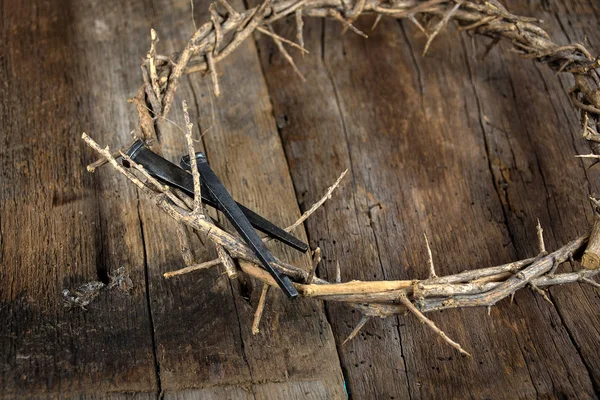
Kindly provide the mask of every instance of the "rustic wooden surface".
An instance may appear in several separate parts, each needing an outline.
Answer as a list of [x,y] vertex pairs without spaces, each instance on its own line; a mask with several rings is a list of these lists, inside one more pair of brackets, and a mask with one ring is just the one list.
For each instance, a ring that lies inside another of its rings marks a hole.
[[[346,306],[308,301],[288,302],[274,290],[270,292],[259,335],[252,336],[250,326],[261,288],[253,282],[231,283],[219,269],[163,280],[162,273],[182,266],[173,224],[107,167],[89,175],[84,168],[94,157],[78,140],[82,131],[113,147],[127,143],[136,114],[127,102],[140,84],[139,61],[147,52],[149,27],[157,28],[163,53],[178,50],[193,28],[188,0],[66,2],[36,0],[28,2],[1,1],[0,93],[0,397],[153,398],[160,395],[180,399],[344,398],[346,386],[351,398],[596,398],[600,390],[600,297],[593,287],[574,285],[550,289],[551,305],[532,292],[518,292],[513,305],[502,301],[488,316],[486,310],[453,310],[431,315],[435,322],[473,354],[473,359],[460,356],[410,316],[369,321],[355,340],[340,346],[360,317]],[[198,143],[235,197],[284,226],[319,198],[344,168],[350,173],[332,199],[297,233],[323,249],[324,260],[317,274],[333,280],[337,261],[343,266],[342,279],[402,279],[427,276],[424,232],[429,236],[438,272],[446,274],[536,254],[535,224],[538,217],[545,229],[547,248],[554,248],[586,230],[592,217],[586,196],[599,193],[597,170],[572,156],[587,151],[579,137],[578,121],[564,92],[570,82],[499,47],[479,61],[485,40],[450,31],[438,36],[426,58],[420,55],[426,39],[411,23],[386,20],[366,39],[342,31],[337,21],[306,20],[306,42],[310,55],[294,55],[308,82],[299,80],[267,36],[245,44],[218,67],[223,94],[218,100],[211,92],[210,77],[189,76],[180,87],[178,102],[187,99],[195,122],[205,134]],[[560,42],[589,40],[594,51],[600,49],[600,6],[584,0],[544,1],[511,0],[508,6],[513,12],[538,16]],[[106,277],[123,265],[135,285],[131,293],[107,289],[85,310],[63,308],[61,290]],[[181,131],[173,124],[161,139],[165,156],[174,159],[184,151]],[[275,245],[278,255],[308,267],[308,258]],[[196,22],[207,20],[208,1],[194,1]],[[214,250],[196,242],[198,262],[214,257]],[[294,38],[293,20],[276,25],[276,31]],[[182,125],[181,109],[175,108],[169,118]],[[368,31],[373,18],[365,17],[357,25]]]

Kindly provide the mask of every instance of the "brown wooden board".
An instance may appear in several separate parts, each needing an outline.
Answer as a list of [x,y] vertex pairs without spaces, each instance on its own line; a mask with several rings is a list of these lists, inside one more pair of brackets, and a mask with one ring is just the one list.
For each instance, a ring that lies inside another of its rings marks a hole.
[[[302,84],[267,38],[260,40],[263,65],[297,192],[303,206],[309,205],[342,168],[350,167],[351,179],[308,227],[311,243],[323,247],[326,261],[322,274],[333,280],[336,262],[341,263],[343,280],[425,277],[427,273],[424,233],[429,236],[440,275],[535,255],[535,222],[547,213],[507,209],[504,199],[505,182],[497,182],[502,160],[490,145],[490,133],[482,129],[483,107],[493,109],[504,102],[514,102],[503,110],[503,118],[518,122],[515,107],[527,108],[499,90],[487,89],[486,99],[476,90],[501,78],[488,64],[474,65],[468,39],[452,31],[436,40],[427,58],[420,55],[426,39],[408,24],[383,20],[375,32],[368,31],[372,20],[366,18],[357,25],[371,36],[366,40],[350,33],[342,34],[337,22],[307,21],[307,45],[312,56],[295,57],[309,84]],[[564,313],[580,314],[574,309],[554,308],[529,292],[519,293],[513,306],[503,302],[487,316],[485,310],[449,311],[431,316],[438,324],[473,353],[473,359],[458,357],[423,326],[409,317],[368,323],[356,340],[338,348],[352,397],[468,398],[513,398],[559,395],[586,398],[595,396],[587,365],[562,318]],[[538,127],[548,139],[518,153],[520,164],[538,166],[536,159],[549,151],[562,152],[566,145],[554,146],[553,140],[566,140],[559,127],[569,121],[554,122],[553,129]],[[339,344],[360,319],[346,307],[329,304],[327,310]],[[576,167],[552,171],[556,180],[586,181],[580,162],[573,161],[572,138],[565,136],[570,154],[564,154],[563,163],[571,162]],[[546,207],[546,190],[530,185],[517,188],[529,208]],[[587,229],[586,212],[582,209],[580,226],[551,243],[555,247]],[[556,196],[573,196],[575,183],[571,187],[555,185]],[[528,141],[526,129],[511,129],[515,141]],[[296,29],[288,21],[277,28],[292,38]],[[531,67],[531,63],[511,57],[515,70]],[[520,217],[517,213],[523,213],[521,235],[509,221]],[[547,111],[532,99],[529,110],[542,114]],[[570,200],[587,207],[585,192]],[[486,81],[475,72],[493,75]],[[532,80],[523,72],[519,82]],[[561,205],[565,216],[570,205]],[[598,322],[590,315],[587,324]],[[497,55],[496,65],[505,65]]]
[[[269,293],[260,333],[254,337],[251,332],[254,311],[262,288],[253,282],[231,282],[220,267],[165,281],[162,276],[164,272],[182,267],[173,223],[151,204],[143,204],[142,214],[149,271],[150,291],[162,390],[166,393],[184,388],[200,388],[217,385],[232,384],[242,386],[256,398],[272,398],[286,393],[287,398],[303,398],[316,392],[317,397],[340,398],[344,396],[342,375],[331,331],[319,302],[301,300],[290,302],[277,289]],[[300,215],[285,157],[272,113],[271,107],[254,45],[250,40],[219,65],[223,95],[218,99],[214,97],[209,76],[194,75],[184,79],[177,96],[175,110],[169,117],[173,122],[183,125],[180,101],[187,100],[196,125],[195,138],[200,139],[198,124],[203,134],[198,151],[204,149],[212,167],[235,198],[281,226],[290,225]],[[181,48],[194,29],[188,1],[155,1],[154,8],[161,11],[155,26],[162,38],[160,50],[169,53]],[[164,155],[176,162],[185,152],[183,133],[173,123],[166,123],[161,138]],[[276,244],[273,249],[279,256],[305,267],[309,266],[309,258],[301,253]],[[199,244],[198,262],[207,261],[215,257],[211,243]],[[207,20],[208,2],[195,2],[197,21]],[[231,3],[240,10],[244,7],[241,3]],[[303,237],[302,228],[294,232]]]
[[[157,392],[145,285],[142,246],[135,191],[110,171],[100,171],[94,176],[86,172],[85,167],[94,157],[80,142],[81,131],[86,130],[109,145],[122,144],[134,119],[127,111],[126,100],[137,74],[137,60],[129,55],[144,52],[140,42],[120,40],[125,34],[140,35],[147,29],[145,21],[135,18],[123,25],[119,15],[139,13],[127,6],[38,1],[18,2],[4,1],[0,4],[2,12],[0,51],[2,73],[0,124],[0,298],[0,396],[10,398],[26,395],[38,396],[62,393]],[[104,279],[123,265],[135,285],[129,295],[116,289],[106,290],[85,310],[64,308],[62,292],[93,280]]]
[[[277,290],[270,290],[260,334],[252,336],[250,326],[261,288],[254,282],[230,282],[220,267],[167,280],[161,274],[183,266],[174,224],[107,166],[90,175],[83,168],[96,157],[79,140],[82,130],[111,148],[128,143],[136,118],[134,106],[126,103],[140,85],[139,63],[148,49],[151,26],[160,35],[159,53],[178,51],[194,29],[189,0],[2,3],[0,54],[0,307],[0,398],[139,398],[344,398],[342,369],[351,398],[596,398],[600,385],[598,290],[574,285],[550,289],[551,306],[536,294],[521,290],[512,306],[505,300],[491,310],[456,310],[430,314],[436,323],[471,352],[474,358],[463,358],[410,316],[369,321],[354,341],[340,345],[361,317],[347,306],[306,301],[287,302]],[[342,30],[337,21],[306,20],[305,36],[310,55],[292,54],[309,81],[302,84],[268,37],[246,43],[217,66],[222,96],[214,97],[209,75],[185,77],[160,139],[164,155],[175,162],[184,151],[180,100],[187,99],[193,119],[205,135],[196,144],[237,199],[285,227],[316,200],[346,167],[350,169],[338,192],[306,225],[311,246],[321,246],[325,258],[318,274],[332,281],[339,261],[343,280],[402,279],[427,276],[425,234],[429,237],[439,275],[535,255],[537,217],[544,227],[547,247],[553,249],[587,230],[592,216],[587,197],[598,192],[597,171],[573,157],[588,151],[580,138],[577,118],[565,93],[571,82],[502,48],[494,48],[485,60],[476,59],[487,40],[470,38],[451,29],[441,32],[425,58],[421,54],[426,39],[411,23],[384,19],[373,33],[371,16],[356,23],[371,36],[367,40]],[[583,0],[536,2],[516,0],[507,4],[514,12],[542,17],[548,29],[560,43],[589,39],[589,48],[598,49],[598,4]],[[106,280],[122,266],[134,282],[131,293],[106,288],[85,310],[63,308],[62,291],[93,280]],[[310,258],[272,243],[275,254],[306,268]],[[216,257],[210,244],[195,240],[197,262]],[[208,21],[208,1],[194,1],[196,24]],[[294,19],[275,25],[276,31],[294,40]]]
[[[566,93],[574,81],[563,75],[559,80],[551,73],[542,67],[529,63],[524,63],[525,68],[510,68],[505,74],[511,82],[523,130],[529,132],[531,145],[535,152],[538,174],[532,174],[539,187],[539,193],[546,193],[547,201],[538,203],[535,212],[547,212],[550,218],[546,222],[549,227],[548,238],[556,243],[564,241],[582,231],[591,223],[593,217],[586,197],[599,195],[600,184],[597,167],[587,170],[593,163],[572,158],[574,154],[588,154],[589,150],[581,138],[581,130],[578,118]],[[561,319],[585,364],[597,394],[600,390],[600,320],[599,316],[600,302],[599,292],[588,285],[574,285],[567,288],[552,288],[550,292]],[[544,20],[547,28],[559,42],[583,42],[594,50],[600,49],[600,32],[597,28],[600,9],[598,3],[585,1],[569,1],[565,2],[513,2],[509,5],[517,12],[533,15]],[[523,196],[527,189],[518,180],[508,187]],[[511,56],[505,50],[502,55]],[[526,106],[524,102],[530,102],[531,107]],[[524,112],[528,107],[531,112]],[[536,110],[544,110],[543,114]]]

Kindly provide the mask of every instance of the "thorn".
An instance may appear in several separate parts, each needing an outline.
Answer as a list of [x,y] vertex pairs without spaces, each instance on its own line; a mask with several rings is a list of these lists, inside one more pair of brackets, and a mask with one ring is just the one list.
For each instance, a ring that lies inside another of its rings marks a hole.
[[178,270],[167,272],[163,274],[164,278],[168,279],[176,276],[188,273],[193,271],[205,269],[221,264],[221,259],[217,257],[217,259],[183,268]]
[[306,280],[306,283],[309,284],[311,283],[315,275],[317,267],[321,260],[321,250],[318,246],[313,252],[312,263],[310,272]]
[[315,203],[306,211],[302,215],[298,220],[291,225],[285,228],[285,232],[291,232],[295,228],[301,224],[323,205],[327,200],[331,199],[333,191],[337,188],[344,177],[347,174],[348,170],[348,169],[342,172],[333,185],[328,188],[324,196],[320,200]]
[[552,305],[555,305],[547,295],[547,293],[534,284],[533,283],[529,283],[530,288],[535,292],[541,296],[542,296],[544,300],[545,300]]
[[308,53],[310,52],[302,45],[300,45],[279,35],[275,33],[271,26],[270,25],[268,30],[259,26],[257,29],[259,32],[276,39],[293,47],[294,47],[303,53],[309,54]]
[[428,255],[428,263],[430,272],[429,277],[429,279],[433,279],[437,278],[437,277],[432,256],[432,253],[428,239],[426,234],[424,232],[424,236],[426,244]]
[[596,159],[600,159],[600,155],[595,154],[591,153],[589,154],[583,154],[575,155],[576,158],[585,158]]
[[580,281],[584,283],[588,284],[596,288],[600,289],[600,284],[588,278],[584,277],[580,278]]
[[291,66],[295,73],[300,77],[302,81],[306,82],[306,79],[295,63],[292,57],[287,51],[283,45],[279,37],[274,32],[270,25],[268,31],[271,35],[271,37],[275,43],[281,53],[286,60]]
[[342,282],[341,277],[341,271],[339,261],[340,260],[336,261],[336,272],[335,281],[336,283],[340,283]]
[[371,31],[374,31],[381,20],[383,16],[383,14],[378,14],[371,28]]
[[[560,262],[559,264],[554,256],[552,259],[553,264],[551,269],[548,274],[548,275],[553,276],[560,265]],[[572,259],[572,255],[570,255],[571,260]]]
[[[409,20],[410,20],[428,39],[429,35],[427,31],[422,25],[415,17],[413,13],[409,16]],[[378,15],[381,16],[382,14]]]
[[[297,30],[296,37],[298,41],[299,46],[303,48],[305,47],[303,32],[304,23],[302,15],[302,11],[303,10],[299,9],[295,11],[295,14],[296,26]],[[304,53],[301,54],[304,55]]]
[[491,314],[492,306],[487,306],[487,315],[490,316]]
[[368,38],[368,35],[367,35],[363,32],[357,28],[343,17],[339,12],[333,9],[329,9],[329,14],[334,18],[341,22],[344,27],[351,30],[357,34],[365,38]]
[[360,321],[346,339],[342,342],[342,346],[346,344],[346,343],[354,338],[368,321],[370,317],[366,315],[363,315]]
[[422,55],[425,56],[433,40],[438,34],[444,26],[446,26],[449,20],[462,4],[462,1],[457,1],[454,7],[448,12],[444,16],[439,22],[434,29],[434,30],[429,37],[427,41],[424,49]]
[[397,299],[406,306],[408,310],[414,314],[419,320],[425,324],[437,334],[445,341],[451,346],[458,350],[461,353],[471,358],[471,355],[463,349],[461,345],[448,337],[441,329],[436,326],[434,322],[427,318],[405,295],[402,295]]
[[266,301],[266,297],[270,286],[264,282],[258,305],[254,315],[254,318],[252,326],[252,331],[253,335],[257,335],[260,331],[259,327],[261,318],[263,313]]
[[539,218],[537,220],[537,228],[536,226],[538,242],[539,250],[539,254],[540,256],[548,254],[547,253],[545,246],[545,244],[543,235],[543,231]]

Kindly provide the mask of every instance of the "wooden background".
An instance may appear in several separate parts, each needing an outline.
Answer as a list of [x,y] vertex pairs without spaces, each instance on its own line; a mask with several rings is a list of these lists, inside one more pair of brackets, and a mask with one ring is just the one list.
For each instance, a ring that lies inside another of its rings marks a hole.
[[[231,282],[216,268],[166,281],[161,274],[182,267],[174,225],[108,167],[89,175],[84,167],[96,157],[79,140],[83,130],[104,145],[118,147],[128,142],[136,111],[127,101],[140,85],[139,65],[148,48],[150,27],[161,36],[160,53],[178,51],[193,29],[189,0],[74,1],[36,0],[22,2],[2,0],[0,11],[0,397],[155,398],[345,398],[345,389],[353,399],[546,398],[596,398],[600,390],[600,292],[590,286],[574,285],[550,289],[551,305],[532,292],[520,291],[512,305],[503,300],[488,316],[485,309],[452,310],[430,315],[433,320],[474,355],[465,359],[409,315],[369,322],[353,341],[340,345],[361,317],[343,305],[305,301],[289,302],[273,290],[269,295],[260,335],[253,336],[249,329],[261,289],[252,282]],[[350,173],[332,199],[297,233],[323,249],[324,260],[317,274],[332,280],[339,261],[343,280],[403,279],[427,276],[424,232],[430,239],[438,274],[449,274],[535,255],[535,219],[540,218],[550,250],[586,231],[592,216],[587,197],[599,190],[598,171],[573,155],[588,152],[579,134],[578,120],[565,93],[569,80],[497,46],[484,61],[479,59],[487,40],[448,30],[438,37],[425,58],[421,54],[426,39],[411,23],[384,19],[367,40],[342,29],[336,21],[306,20],[307,57],[293,53],[308,82],[302,83],[266,36],[246,43],[219,66],[223,95],[217,99],[211,92],[210,77],[186,76],[177,95],[190,103],[194,120],[205,133],[201,144],[215,169],[237,198],[284,226],[319,198],[344,168]],[[592,50],[600,51],[600,6],[593,0],[513,0],[508,5],[512,12],[538,16],[559,43],[588,40]],[[64,308],[61,291],[105,277],[124,266],[135,286],[129,294],[113,289],[104,291],[86,310]],[[171,123],[161,139],[165,155],[173,159],[184,152],[183,134]],[[194,1],[196,22],[207,21],[208,0]],[[284,258],[305,266],[309,262],[297,252],[274,248]],[[294,37],[293,20],[275,26],[279,33]],[[198,245],[198,260],[213,258],[213,250]],[[367,32],[374,19],[364,16],[357,24]],[[169,117],[179,125],[184,124],[179,106]]]

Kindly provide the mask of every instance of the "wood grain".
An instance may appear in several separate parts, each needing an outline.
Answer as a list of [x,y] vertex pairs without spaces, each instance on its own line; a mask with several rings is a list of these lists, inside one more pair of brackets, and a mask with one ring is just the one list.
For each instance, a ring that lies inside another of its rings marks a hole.
[[[162,389],[166,393],[179,389],[228,384],[242,385],[257,398],[278,396],[279,392],[289,394],[290,398],[303,398],[306,391],[324,394],[329,398],[343,398],[342,376],[331,330],[319,303],[306,300],[290,302],[276,290],[269,295],[259,334],[255,336],[251,333],[252,320],[261,290],[261,285],[251,281],[231,281],[218,269],[164,282],[162,273],[181,266],[173,228],[167,227],[171,222],[148,205],[143,205],[142,213],[150,275],[150,288]],[[223,95],[217,99],[212,92],[211,77],[189,76],[179,88],[174,109],[168,118],[177,122],[182,121],[179,105],[183,99],[188,101],[192,117],[203,133],[201,143],[211,165],[235,198],[281,226],[288,226],[300,215],[286,161],[272,113],[268,95],[254,47],[250,41],[219,65],[219,73],[228,76],[221,84]],[[163,14],[155,29],[164,37],[162,45],[173,51],[181,47],[193,27],[187,1],[155,2],[156,9],[170,11]],[[185,153],[182,133],[172,124],[166,124],[161,138],[164,155],[174,160]],[[308,268],[307,256],[277,244],[273,249],[276,255]],[[210,244],[199,244],[198,262],[215,258]],[[207,1],[194,5],[201,11],[209,10]],[[196,16],[200,21],[209,17],[206,13]],[[250,107],[248,99],[257,99]],[[235,7],[242,8],[242,4],[232,3]],[[196,130],[196,139],[200,138],[200,131]],[[301,228],[295,234],[304,235]]]
[[[101,18],[75,2],[2,2],[2,68],[0,131],[1,166],[0,179],[0,385],[2,397],[35,396],[52,393],[105,393],[113,391],[157,392],[145,287],[141,238],[136,208],[136,193],[107,170],[95,177],[85,172],[85,165],[94,160],[78,139],[84,129],[96,133],[119,132],[103,136],[107,144],[121,143],[131,121],[124,108],[130,82],[135,78],[136,61],[124,55],[143,51],[135,42],[122,42],[120,47],[114,45],[115,38],[123,36],[116,9],[105,5]],[[131,294],[107,289],[85,310],[63,308],[62,291],[93,280],[104,279],[122,265],[135,283]],[[106,60],[113,60],[121,69],[120,74],[107,76]],[[137,36],[144,24],[135,19],[126,31]]]
[[[591,226],[594,219],[587,199],[589,195],[597,196],[600,192],[597,168],[588,169],[592,163],[572,159],[572,154],[585,154],[588,150],[580,137],[577,115],[571,112],[572,106],[569,98],[563,93],[573,84],[572,80],[562,77],[557,81],[555,76],[542,69],[537,70],[526,64],[527,69],[507,69],[508,79],[524,83],[515,86],[516,105],[523,105],[525,101],[542,105],[548,112],[541,115],[524,112],[524,108],[518,108],[521,120],[529,132],[535,132],[530,141],[538,157],[538,181],[540,193],[546,193],[546,201],[537,204],[540,213],[547,210],[550,219],[545,223],[550,227],[549,238],[558,242],[587,226]],[[585,364],[588,373],[592,380],[596,393],[600,392],[600,361],[598,357],[600,322],[597,311],[600,306],[599,291],[587,285],[577,285],[563,290],[550,289],[551,297],[556,305],[560,317]],[[560,3],[549,2],[545,3],[514,2],[511,6],[517,11],[526,12],[543,18],[551,31],[561,40],[587,41],[596,50],[600,49],[600,32],[595,28],[600,12],[597,3],[574,0]],[[514,192],[523,191],[523,184],[517,180],[513,187]],[[546,143],[560,143],[556,146],[544,145]],[[528,76],[538,78],[526,80]]]
[[[431,240],[438,273],[448,273],[524,256],[524,251],[515,247],[512,226],[506,223],[501,189],[496,182],[497,156],[488,149],[489,137],[480,130],[480,95],[475,91],[480,81],[471,70],[472,55],[452,31],[436,40],[427,59],[419,56],[426,39],[407,24],[384,20],[367,41],[355,35],[342,35],[334,22],[326,21],[320,31],[321,21],[308,22],[307,45],[312,57],[296,57],[301,71],[306,75],[310,84],[302,85],[266,38],[260,41],[262,60],[297,192],[303,204],[311,204],[338,169],[350,167],[353,181],[321,211],[323,217],[307,222],[310,241],[323,247],[327,265],[321,273],[333,280],[336,262],[344,266],[343,279],[404,279],[428,274],[424,232]],[[370,321],[358,338],[339,349],[351,395],[359,399],[375,393],[378,398],[403,397],[419,398],[530,397],[562,394],[584,398],[595,395],[588,371],[566,326],[561,321],[561,310],[553,309],[527,292],[517,296],[516,305],[500,304],[488,318],[483,310],[448,312],[433,317],[437,324],[474,354],[473,360],[459,358],[446,348],[431,345],[438,340],[412,319],[399,317],[396,321]],[[332,303],[327,308],[338,342],[349,333],[360,317]],[[528,234],[518,243],[530,243],[528,256],[535,254],[535,213]],[[504,100],[491,97],[499,94],[490,90],[485,100],[489,108]],[[281,23],[277,30],[293,37],[295,27]],[[538,156],[535,149],[523,155],[523,164]],[[582,169],[573,169],[568,175],[581,179]],[[529,63],[512,58],[516,70]],[[510,134],[521,138],[527,134],[522,130],[513,130]],[[516,119],[509,110],[503,110],[504,117]],[[369,19],[358,24],[367,32]],[[531,194],[531,189],[521,187],[523,195]],[[531,108],[542,114],[545,107]],[[404,365],[393,365],[404,358]]]
[[[460,357],[411,316],[369,321],[354,341],[340,345],[361,317],[346,306],[305,300],[290,302],[271,289],[258,336],[251,333],[252,318],[262,286],[245,280],[231,282],[219,267],[167,280],[161,274],[183,266],[174,224],[106,166],[91,175],[83,169],[94,157],[78,140],[82,131],[113,147],[127,143],[136,115],[134,106],[126,103],[140,84],[139,63],[148,48],[150,27],[157,29],[161,53],[177,52],[194,29],[189,0],[108,1],[100,2],[1,2],[0,74],[0,280],[0,398],[146,398],[317,399],[346,397],[345,384],[351,398],[596,398],[600,389],[598,291],[589,285],[551,288],[552,306],[532,292],[517,293],[513,306],[504,301],[492,310],[449,310],[430,317],[475,357]],[[187,99],[195,122],[205,135],[197,142],[235,198],[279,224],[288,225],[320,196],[346,167],[351,170],[334,197],[294,233],[323,249],[323,263],[317,274],[334,281],[339,261],[343,280],[405,279],[428,276],[427,255],[423,233],[429,237],[438,274],[448,274],[536,254],[536,219],[541,220],[549,250],[585,232],[593,218],[586,196],[598,193],[597,170],[572,156],[587,152],[565,89],[572,83],[497,47],[483,61],[475,59],[484,46],[450,29],[438,35],[425,59],[420,55],[426,39],[412,24],[384,19],[375,33],[368,30],[374,19],[366,17],[356,22],[370,36],[368,40],[342,30],[337,21],[305,20],[307,56],[290,51],[309,82],[302,83],[267,36],[247,42],[217,66],[222,95],[215,99],[209,76],[193,75],[183,79],[173,108],[159,138],[164,156],[176,162],[185,151],[180,100]],[[598,5],[582,0],[534,2],[515,0],[507,4],[512,11],[541,17],[561,42],[588,40],[598,49]],[[85,310],[63,308],[62,291],[92,280],[103,280],[123,265],[135,285],[130,293],[107,289]],[[309,258],[271,242],[276,255],[308,268]],[[217,256],[210,243],[194,238],[195,257],[199,263]],[[275,25],[276,33],[295,39],[294,19]],[[207,20],[208,1],[194,1],[196,24]]]

